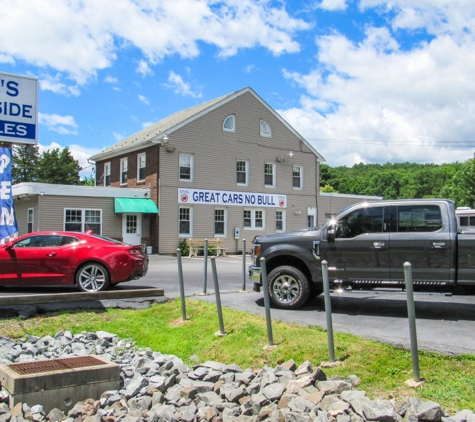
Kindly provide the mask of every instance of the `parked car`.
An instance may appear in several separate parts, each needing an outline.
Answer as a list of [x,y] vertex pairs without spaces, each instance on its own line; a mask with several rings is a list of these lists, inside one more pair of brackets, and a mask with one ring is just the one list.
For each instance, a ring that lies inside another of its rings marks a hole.
[[379,287],[405,289],[404,262],[411,263],[414,290],[437,291],[459,293],[473,293],[475,289],[475,232],[463,232],[458,228],[455,207],[452,201],[438,199],[378,201],[357,204],[344,210],[330,222],[310,231],[259,236],[253,240],[253,263],[249,272],[254,281],[254,290],[259,291],[262,286],[260,260],[265,257],[265,262],[271,303],[278,307],[294,309],[303,305],[311,295],[319,295],[323,290],[323,283],[321,263],[324,259],[328,262],[329,280],[333,287],[341,288],[372,289]]
[[5,244],[0,246],[0,286],[62,285],[76,285],[83,292],[95,292],[105,290],[111,285],[139,278],[145,275],[148,269],[148,257],[142,253],[141,245],[128,245],[119,241],[97,235],[78,232],[34,232],[19,237]]

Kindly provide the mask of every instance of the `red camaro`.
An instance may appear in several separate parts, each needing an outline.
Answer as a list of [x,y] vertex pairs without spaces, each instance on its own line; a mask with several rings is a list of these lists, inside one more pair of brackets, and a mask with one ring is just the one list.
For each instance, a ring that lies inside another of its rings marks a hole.
[[7,286],[48,285],[71,285],[76,284],[81,291],[92,292],[105,290],[111,285],[139,278],[146,274],[148,267],[148,258],[142,254],[141,246],[128,245],[118,241],[97,235],[77,232],[33,232],[19,237],[5,244],[0,246],[0,285]]

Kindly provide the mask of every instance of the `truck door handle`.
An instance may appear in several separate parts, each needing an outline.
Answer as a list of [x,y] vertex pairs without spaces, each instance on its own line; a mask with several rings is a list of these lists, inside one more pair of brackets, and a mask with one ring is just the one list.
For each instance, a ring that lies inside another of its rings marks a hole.
[[444,242],[432,242],[432,244],[433,248],[438,249],[442,249],[446,247],[446,243]]
[[385,242],[380,242],[382,241],[376,242],[377,241],[373,242],[373,248],[376,249],[381,249],[385,247]]

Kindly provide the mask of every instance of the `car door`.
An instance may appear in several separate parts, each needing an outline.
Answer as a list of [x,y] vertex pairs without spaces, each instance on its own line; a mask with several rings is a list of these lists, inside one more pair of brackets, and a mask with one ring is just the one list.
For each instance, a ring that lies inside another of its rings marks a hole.
[[62,252],[60,246],[62,236],[56,235],[35,235],[33,234],[14,243],[10,251],[11,262],[16,269],[13,275],[15,284],[24,285],[58,284],[64,282],[65,276],[63,269],[63,265]]
[[412,271],[412,278],[415,283],[438,283],[450,281],[450,269],[454,268],[453,257],[454,242],[450,230],[443,223],[443,214],[439,204],[415,204],[410,205],[392,206],[392,219],[393,223],[390,235],[390,269],[391,281],[404,281],[404,262],[410,262]]
[[382,280],[389,280],[389,255],[388,251],[389,233],[385,231],[384,216],[384,207],[367,205],[350,211],[346,214],[340,217],[334,226],[335,232],[335,239],[320,243],[322,258],[328,261],[329,268],[329,275],[331,279],[347,281]]

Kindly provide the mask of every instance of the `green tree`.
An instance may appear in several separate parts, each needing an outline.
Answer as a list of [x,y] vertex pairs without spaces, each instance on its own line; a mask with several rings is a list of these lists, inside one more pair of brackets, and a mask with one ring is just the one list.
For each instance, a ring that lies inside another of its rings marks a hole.
[[13,158],[12,169],[12,184],[16,184],[24,182],[36,182],[38,177],[38,166],[40,157],[38,149],[38,146],[13,146],[12,154]]
[[81,185],[90,186],[95,186],[95,179],[93,175],[89,176],[91,177],[87,177],[87,176],[83,179],[82,179],[80,183]]
[[81,168],[78,161],[73,158],[67,146],[61,150],[57,148],[48,151],[44,151],[39,160],[38,171],[38,182],[55,184],[78,185],[80,184],[79,172]]
[[462,164],[454,174],[452,178],[443,186],[440,192],[440,197],[446,198],[455,201],[457,206],[468,206],[474,208],[475,204],[475,159],[470,159]]

